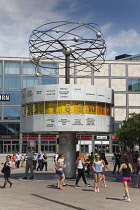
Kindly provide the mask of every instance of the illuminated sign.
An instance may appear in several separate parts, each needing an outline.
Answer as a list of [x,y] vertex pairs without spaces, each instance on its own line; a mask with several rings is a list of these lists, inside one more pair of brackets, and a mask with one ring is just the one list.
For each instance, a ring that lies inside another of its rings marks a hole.
[[37,139],[37,136],[23,136],[24,139]]
[[10,101],[10,95],[8,94],[0,94],[0,101]]
[[78,139],[91,139],[91,136],[77,136]]
[[47,102],[33,103],[27,104],[22,106],[22,111],[23,117],[32,115],[45,114],[89,114],[102,115],[111,116],[111,105],[105,103],[85,102],[70,101],[66,101],[60,102],[61,101],[57,101],[55,102]]
[[55,139],[57,137],[55,136],[41,136],[42,139]]

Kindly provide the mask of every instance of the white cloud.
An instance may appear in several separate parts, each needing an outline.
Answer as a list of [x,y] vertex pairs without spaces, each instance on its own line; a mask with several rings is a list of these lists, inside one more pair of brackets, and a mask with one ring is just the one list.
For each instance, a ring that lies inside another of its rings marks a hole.
[[113,25],[114,24],[110,22],[108,23],[104,24],[106,25],[101,26],[101,30],[103,35],[109,31]]
[[56,7],[61,3],[65,1],[66,0],[53,0],[49,1],[43,0],[37,1],[39,0],[26,0],[22,1],[14,0],[0,0],[0,38],[1,42],[0,47],[1,45],[0,52],[0,56],[4,56],[19,57],[25,56],[27,57],[29,56],[28,47],[28,43],[29,37],[32,31],[32,30],[45,23],[60,20],[65,20],[69,17],[68,16],[64,10],[62,14]]
[[140,34],[134,29],[132,28],[126,31],[120,31],[117,35],[113,36],[109,36],[106,38],[107,52],[107,59],[114,59],[114,56],[118,55],[123,51],[122,55],[123,54],[125,53],[129,54],[133,54],[134,51],[138,51],[138,49],[136,49],[140,47]]

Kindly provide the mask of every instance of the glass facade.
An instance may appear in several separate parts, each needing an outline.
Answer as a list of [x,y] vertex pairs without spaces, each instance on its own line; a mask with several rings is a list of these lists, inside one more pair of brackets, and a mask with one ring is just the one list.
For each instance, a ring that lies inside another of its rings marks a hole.
[[2,118],[2,107],[0,107],[0,121]]
[[20,62],[17,62],[5,61],[5,74],[20,74]]
[[20,123],[18,122],[19,123],[15,122],[16,123],[10,122],[0,122],[0,127],[1,131],[0,134],[3,135],[15,135],[13,136],[18,135],[20,134]]
[[2,62],[0,62],[0,74],[2,74]]
[[2,76],[0,76],[0,89],[2,89]]
[[20,120],[20,107],[4,107],[4,120]]
[[30,62],[24,62],[23,65],[23,74],[30,75],[35,75],[36,71],[35,70],[35,65],[34,65]]
[[140,91],[140,79],[128,79],[128,91],[135,91],[133,92],[137,91]]
[[41,65],[42,66],[45,68],[41,68],[41,74],[46,75],[51,75],[49,74],[56,75],[57,75],[57,68],[56,70],[57,64],[55,63],[42,62]]
[[5,76],[4,81],[4,88],[7,89],[21,89],[21,78],[18,76]]
[[37,77],[23,77],[23,88],[32,87],[32,86],[36,86],[40,83],[39,82]]
[[57,78],[55,77],[43,77],[41,78],[42,80],[42,85],[56,84],[57,84]]
[[4,104],[11,105],[20,105],[21,102],[20,99],[21,101],[20,96],[21,95],[20,92],[6,92],[3,94],[9,94],[10,96],[10,101],[5,101]]

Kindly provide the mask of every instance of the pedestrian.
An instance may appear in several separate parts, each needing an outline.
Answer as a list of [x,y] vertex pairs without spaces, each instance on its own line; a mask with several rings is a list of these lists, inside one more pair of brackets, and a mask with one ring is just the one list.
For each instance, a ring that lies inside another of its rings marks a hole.
[[42,161],[43,159],[42,171],[45,165],[45,171],[47,171],[47,165],[48,167],[47,162],[47,153],[45,151],[44,153]]
[[7,183],[7,181],[10,185],[11,188],[12,186],[12,182],[8,179],[10,178],[11,168],[13,167],[11,159],[11,157],[12,156],[8,155],[7,154],[6,161],[4,164],[4,169],[3,167],[4,173],[4,184],[2,188],[5,188]]
[[115,163],[114,168],[112,174],[114,174],[116,170],[116,169],[118,165],[118,174],[119,172],[120,164],[120,160],[121,156],[120,153],[116,153],[115,156]]
[[85,186],[89,187],[89,183],[88,185],[85,178],[84,169],[85,162],[86,164],[84,157],[85,159],[85,154],[83,153],[81,153],[77,159],[76,162],[77,167],[78,171],[78,174],[75,185],[75,188],[78,188],[79,187],[78,184],[79,181],[81,177],[82,177],[85,184]]
[[41,151],[40,151],[37,157],[38,161],[38,165],[37,170],[37,172],[39,168],[41,172],[42,171],[43,159],[43,155]]
[[130,163],[129,164],[129,160],[126,156],[124,159],[124,163],[122,164],[121,165],[119,171],[120,173],[122,170],[122,179],[125,191],[125,195],[123,196],[126,202],[127,200],[128,202],[131,201],[129,193],[129,184],[131,180],[132,167]]
[[37,164],[37,153],[34,153],[33,156],[33,168],[35,171]]
[[66,168],[66,165],[64,165],[64,156],[63,155],[59,155],[56,165],[56,171],[58,175],[57,185],[57,189],[63,189],[63,186],[62,188],[65,178],[65,177],[63,169]]
[[54,162],[56,166],[57,160],[59,155],[57,151],[54,156]]
[[31,176],[29,179],[33,179],[33,152],[31,151],[31,147],[28,147],[27,150],[27,154],[26,152],[27,156],[26,164],[25,173],[25,177],[23,177],[23,179],[27,179],[28,173],[30,168]]
[[94,190],[95,192],[99,192],[100,184],[101,177],[102,171],[102,165],[104,165],[103,162],[103,160],[100,160],[100,155],[99,154],[95,156],[95,159],[93,164],[94,178]]
[[12,160],[13,168],[15,168],[16,158],[16,154],[14,153],[12,157]]
[[21,167],[23,167],[25,161],[25,157],[23,153],[21,156]]
[[16,167],[19,168],[21,159],[21,156],[19,152],[16,154]]
[[139,169],[138,175],[136,187],[140,189],[140,171]]
[[102,171],[100,181],[103,181],[104,185],[104,188],[108,188],[107,184],[106,183],[105,172],[105,168],[107,168],[110,172],[110,170],[107,165],[108,165],[108,161],[106,160],[105,153],[102,153],[100,159],[101,161],[102,159]]

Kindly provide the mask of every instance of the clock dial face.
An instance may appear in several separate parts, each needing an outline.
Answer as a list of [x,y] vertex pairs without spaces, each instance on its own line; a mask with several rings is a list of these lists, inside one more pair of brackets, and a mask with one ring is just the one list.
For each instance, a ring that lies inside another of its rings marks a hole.
[[68,140],[66,137],[62,137],[64,138],[61,138],[61,143],[63,144],[67,144]]

